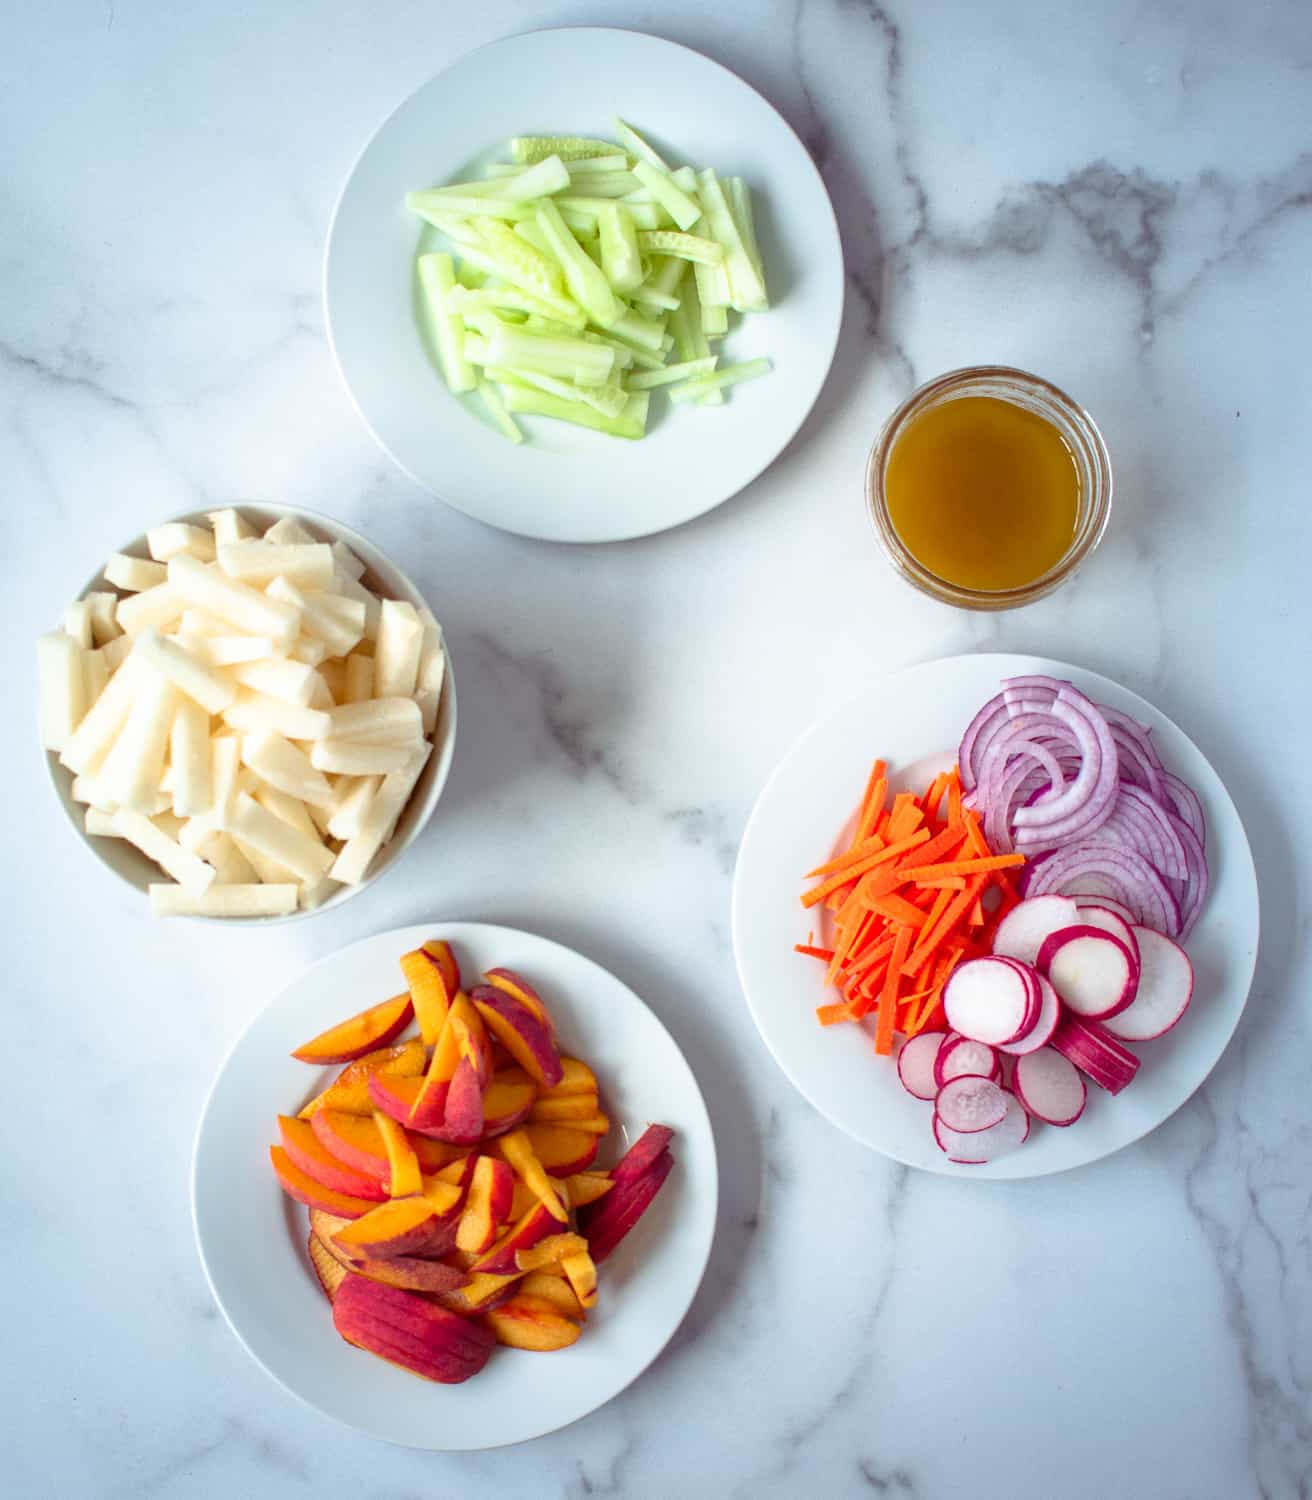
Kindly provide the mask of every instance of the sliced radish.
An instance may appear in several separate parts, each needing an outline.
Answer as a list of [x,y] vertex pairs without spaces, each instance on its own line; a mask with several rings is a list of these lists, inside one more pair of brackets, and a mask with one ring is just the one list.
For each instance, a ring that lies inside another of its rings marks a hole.
[[1052,1046],[1108,1093],[1118,1094],[1134,1079],[1139,1067],[1139,1059],[1097,1023],[1064,1013],[1050,1041]]
[[1046,939],[1040,951],[1038,967],[1050,980],[1068,1010],[1087,1019],[1104,1019],[1126,1009],[1133,1001],[1138,980],[1138,966],[1130,949],[1112,934],[1094,926],[1080,924],[1056,931]]
[[1016,1097],[1008,1092],[1006,1096],[1006,1112],[1002,1121],[986,1130],[971,1132],[959,1132],[946,1125],[936,1112],[932,1126],[935,1139],[941,1150],[956,1164],[985,1164],[1015,1149],[1027,1139],[1030,1127],[1030,1118]]
[[1135,914],[1125,904],[1110,896],[1100,894],[1092,897],[1076,898],[1077,907],[1082,911],[1090,907],[1095,907],[1121,917],[1128,925],[1133,926],[1137,921]]
[[1075,1066],[1066,1057],[1048,1046],[1017,1058],[1012,1084],[1016,1096],[1029,1114],[1054,1126],[1064,1127],[1073,1124],[1084,1112],[1087,1099],[1087,1088]]
[[1026,899],[1013,908],[1001,922],[994,936],[993,951],[995,955],[1015,958],[1033,967],[1045,939],[1053,932],[1080,921],[1075,901],[1067,896],[1048,894]]
[[946,1034],[939,1031],[925,1031],[905,1042],[898,1053],[897,1066],[899,1080],[908,1093],[917,1099],[929,1101],[934,1099],[940,1086],[935,1075],[935,1063]]
[[950,1032],[941,1043],[934,1066],[934,1077],[939,1088],[957,1076],[975,1075],[997,1080],[1000,1074],[1000,1061],[994,1047]]
[[1000,1045],[998,1050],[1002,1053],[1017,1057],[1034,1052],[1048,1044],[1061,1016],[1061,1001],[1055,989],[1046,976],[1037,975],[1042,1000],[1039,1018],[1033,1027],[1021,1038],[1014,1042]]
[[1124,943],[1131,952],[1137,962],[1140,958],[1132,920],[1127,920],[1108,903],[1076,900],[1079,913],[1078,921],[1082,924],[1093,926],[1110,933]]
[[1137,990],[1133,1003],[1122,1012],[1104,1021],[1105,1028],[1115,1037],[1129,1041],[1144,1041],[1163,1035],[1179,1021],[1190,1004],[1194,983],[1193,967],[1185,951],[1174,941],[1146,927],[1135,927],[1134,932],[1140,955],[1140,970]]
[[944,989],[943,1000],[946,1017],[951,1027],[964,1036],[991,1046],[1012,1041],[1025,1033],[1031,1023],[1032,997],[1028,982],[1019,970],[1000,958],[986,957],[967,961],[954,970]]
[[1033,967],[1015,958],[1005,955],[995,955],[999,959],[1015,968],[1023,978],[1029,991],[1029,1008],[1022,1037],[1038,1022],[1042,1004],[1042,994],[1039,983],[1041,977]]
[[1006,1113],[1008,1096],[1000,1086],[986,1076],[964,1075],[949,1080],[939,1092],[935,1100],[935,1111],[946,1127],[958,1133],[973,1134],[986,1130],[1001,1123]]

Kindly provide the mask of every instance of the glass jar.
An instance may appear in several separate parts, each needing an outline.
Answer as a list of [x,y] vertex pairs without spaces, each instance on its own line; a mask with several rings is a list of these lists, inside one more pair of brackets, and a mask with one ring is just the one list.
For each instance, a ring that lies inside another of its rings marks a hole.
[[[904,579],[928,595],[957,607],[981,610],[1001,610],[1020,606],[1044,597],[1068,579],[1099,544],[1110,517],[1113,485],[1111,466],[1104,440],[1089,414],[1054,384],[1025,371],[1003,366],[978,366],[951,371],[918,388],[887,420],[870,454],[865,495],[877,538],[887,558]],[[1053,566],[1029,583],[1009,589],[985,591],[956,584],[933,573],[906,547],[891,521],[886,491],[886,478],[891,451],[908,424],[928,409],[967,396],[992,398],[1014,404],[1048,421],[1057,431],[1070,453],[1078,476],[1077,516],[1073,536],[1065,553]]]

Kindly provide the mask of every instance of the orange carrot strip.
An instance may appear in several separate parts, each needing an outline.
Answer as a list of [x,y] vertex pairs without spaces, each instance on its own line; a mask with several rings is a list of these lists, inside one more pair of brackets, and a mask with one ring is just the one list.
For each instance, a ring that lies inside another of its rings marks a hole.
[[895,859],[909,849],[929,841],[929,832],[924,829],[919,829],[909,837],[889,844],[881,850],[864,858],[843,874],[832,877],[803,895],[801,900],[804,907],[809,908],[868,870]]
[[893,891],[873,898],[869,903],[871,911],[882,915],[899,924],[911,927],[918,931],[926,921],[927,914]]
[[925,926],[921,930],[922,940],[935,928],[952,900],[954,892],[949,891],[940,891],[935,894]]
[[920,879],[915,882],[921,890],[961,890],[965,888],[965,881],[964,877],[958,875],[944,877],[937,879]]
[[881,774],[871,785],[867,802],[863,805],[856,829],[856,837],[861,840],[869,836],[883,813],[887,790],[887,782],[883,772],[884,762],[875,763],[881,768]]
[[971,878],[965,890],[955,895],[934,926],[923,929],[916,950],[902,967],[908,977],[913,977],[920,972],[938,948],[969,909],[983,887],[987,877],[978,875]]
[[816,1008],[816,1014],[821,1026],[826,1027],[841,1022],[853,1020],[850,1004],[846,1003],[823,1004]]
[[829,962],[833,957],[833,950],[816,946],[811,944],[794,944],[794,952]]
[[962,809],[962,791],[958,767],[953,767],[947,787],[948,799],[948,824],[953,824],[960,821]]
[[956,857],[966,838],[966,830],[963,824],[957,823],[949,826],[937,834],[922,848],[916,850],[913,857],[909,855],[898,863],[919,867],[940,862],[946,857]]
[[932,879],[956,875],[973,875],[1007,869],[1025,864],[1025,855],[1020,852],[978,858],[911,866],[899,865],[899,872],[904,878],[912,880]]
[[937,818],[942,799],[948,783],[948,773],[944,772],[935,777],[927,789],[922,800],[922,807],[927,820],[932,820]]
[[872,765],[858,810],[856,826],[851,844],[859,843],[863,836],[861,830],[871,806],[882,807],[884,798],[882,793],[886,787],[886,777],[887,765],[883,759],[877,758]]
[[911,945],[913,929],[908,926],[900,929],[896,937],[887,975],[880,993],[875,1043],[876,1054],[885,1055],[891,1052],[895,1021],[894,1010],[901,978],[902,968]]
[[985,921],[985,916],[981,902],[977,896],[972,906],[968,919],[968,924],[972,927],[980,927],[984,925]]
[[848,869],[869,854],[877,852],[885,846],[885,840],[877,835],[872,835],[852,845],[847,851],[810,871],[803,877],[807,879],[816,878]]
[[914,797],[907,793],[901,793],[895,800],[888,824],[888,837],[895,842],[905,838],[922,825],[924,821],[924,814],[917,805]]

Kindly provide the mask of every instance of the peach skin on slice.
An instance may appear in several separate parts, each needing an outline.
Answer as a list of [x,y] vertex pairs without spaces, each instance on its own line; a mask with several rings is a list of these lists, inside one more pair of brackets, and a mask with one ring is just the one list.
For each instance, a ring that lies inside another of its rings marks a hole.
[[612,1191],[580,1215],[582,1226],[594,1263],[600,1264],[609,1256],[640,1219],[656,1196],[673,1166],[674,1160],[668,1149],[663,1149],[654,1161],[649,1162],[638,1176],[616,1181]]
[[610,1176],[617,1184],[640,1177],[669,1145],[674,1133],[670,1127],[652,1124],[648,1127],[610,1172]]
[[278,1124],[283,1147],[292,1163],[302,1172],[325,1187],[338,1193],[357,1198],[381,1201],[386,1195],[377,1179],[348,1165],[328,1152],[320,1142],[310,1123],[294,1117],[278,1116]]
[[547,1236],[535,1245],[516,1253],[516,1262],[520,1270],[526,1272],[540,1271],[562,1263],[566,1257],[580,1253],[587,1254],[587,1242],[581,1236],[570,1233],[561,1233]]
[[456,1143],[471,1145],[479,1141],[483,1133],[483,1097],[475,1066],[467,1056],[462,1056],[452,1079],[446,1098],[440,1138]]
[[486,1087],[493,1074],[493,1054],[491,1040],[482,1017],[467,996],[460,993],[452,1004],[450,1018],[460,1056],[468,1058],[475,1068],[480,1088]]
[[559,1263],[568,1280],[570,1288],[584,1309],[593,1307],[597,1299],[597,1277],[596,1266],[588,1249],[565,1255]]
[[[366,1117],[329,1108],[315,1110],[310,1122],[323,1147],[341,1160],[376,1179],[385,1190],[389,1187],[389,1166],[383,1136],[372,1116]],[[432,1174],[464,1154],[464,1149],[406,1130],[406,1140],[418,1159],[421,1172]]]
[[483,1319],[499,1343],[522,1350],[549,1352],[569,1346],[577,1340],[581,1331],[579,1324],[563,1316],[553,1303],[543,1298],[519,1291],[499,1307],[484,1313]]
[[558,1096],[553,1094],[535,1100],[528,1117],[535,1123],[570,1123],[575,1120],[595,1117],[599,1111],[598,1097],[595,1093]]
[[508,1216],[513,1222],[521,1218],[540,1201],[536,1193],[520,1180],[515,1179],[510,1211]]
[[343,1280],[333,1307],[334,1327],[346,1341],[434,1381],[451,1384],[463,1382],[479,1372],[485,1365],[495,1341],[489,1330],[438,1305],[430,1298],[350,1274]]
[[342,1281],[347,1273],[346,1269],[326,1248],[314,1232],[310,1232],[307,1247],[311,1266],[320,1285],[330,1302],[334,1300]]
[[613,1186],[613,1182],[607,1174],[599,1172],[583,1172],[569,1176],[565,1181],[571,1206],[577,1209],[593,1202],[604,1196]]
[[440,1124],[448,1086],[454,1074],[460,1058],[460,1036],[448,1011],[430,1057],[423,1084],[417,1094],[412,1106],[414,1117],[433,1124]]
[[528,1118],[537,1096],[537,1088],[531,1078],[517,1067],[495,1073],[483,1094],[483,1136],[487,1138],[500,1134],[522,1123]]
[[552,1099],[568,1097],[576,1095],[591,1095],[595,1097],[600,1090],[594,1073],[588,1065],[577,1058],[562,1056],[560,1061],[562,1073],[560,1082],[553,1088],[545,1092],[543,1097]]
[[452,1291],[433,1294],[436,1301],[444,1307],[467,1316],[472,1316],[500,1305],[514,1295],[522,1279],[520,1273],[497,1275],[473,1272],[465,1286]]
[[388,1259],[398,1256],[441,1254],[452,1245],[455,1227],[442,1220],[425,1196],[395,1199],[377,1206],[333,1234],[333,1244],[353,1259]]
[[501,990],[533,1011],[542,1023],[554,1032],[553,1023],[545,1005],[536,989],[514,971],[504,968],[493,968],[483,975],[486,986]]
[[553,1273],[561,1268],[556,1266],[552,1271],[538,1271],[527,1274],[521,1279],[517,1290],[527,1295],[540,1298],[551,1303],[559,1313],[570,1319],[581,1320],[586,1316],[585,1310],[571,1284],[563,1275]]
[[448,995],[453,997],[462,990],[462,979],[460,969],[451,945],[445,940],[427,940],[422,946],[426,954],[435,961],[442,973]]
[[563,1223],[568,1222],[568,1212],[555,1185],[535,1153],[529,1138],[523,1129],[516,1129],[498,1138],[494,1146],[499,1155],[513,1167],[516,1174],[539,1198],[553,1216]]
[[300,1118],[307,1119],[320,1107],[330,1107],[354,1114],[368,1116],[373,1112],[368,1087],[370,1077],[375,1074],[383,1076],[412,1076],[422,1073],[425,1065],[425,1048],[419,1037],[369,1053],[349,1064],[332,1084],[308,1103],[299,1113]]
[[414,1112],[427,1081],[424,1077],[386,1075],[379,1073],[368,1078],[368,1090],[373,1108],[420,1134],[432,1134],[440,1131],[448,1086],[444,1084],[425,1095],[419,1113]]
[[561,1126],[528,1124],[523,1127],[532,1148],[548,1173],[556,1177],[567,1177],[584,1171],[592,1165],[598,1153],[600,1137]]
[[[599,1138],[609,1133],[611,1122],[607,1116],[598,1113],[586,1117],[572,1118],[556,1122],[544,1122],[550,1124],[558,1124],[574,1132],[592,1135]],[[530,1124],[536,1125],[544,1123],[530,1120]]]
[[295,1200],[311,1208],[318,1207],[346,1219],[355,1219],[377,1207],[377,1201],[338,1192],[325,1186],[298,1168],[281,1146],[270,1146],[270,1159],[282,1190]]
[[404,1127],[387,1115],[375,1111],[374,1122],[380,1133],[387,1153],[389,1195],[394,1199],[417,1195],[422,1189],[422,1177],[417,1155],[409,1144]]
[[456,1230],[456,1249],[480,1255],[491,1246],[502,1223],[509,1217],[514,1195],[515,1181],[513,1172],[507,1163],[489,1156],[479,1156],[470,1183],[467,1199]]
[[440,966],[424,948],[402,954],[400,961],[401,970],[406,981],[423,1042],[427,1047],[435,1045],[441,1033],[454,992],[449,990]]
[[342,1263],[344,1269],[385,1285],[428,1294],[455,1292],[466,1286],[470,1279],[465,1272],[440,1260],[405,1256],[388,1259],[365,1259],[345,1258]]
[[540,1201],[505,1232],[492,1247],[476,1260],[470,1269],[476,1273],[498,1276],[521,1274],[516,1259],[518,1251],[528,1249],[543,1239],[559,1230],[559,1222]]
[[319,1065],[351,1062],[392,1042],[409,1023],[414,1013],[411,998],[407,993],[382,1002],[330,1028],[296,1049],[291,1055],[301,1061]]
[[520,1066],[544,1089],[554,1088],[562,1079],[560,1058],[550,1026],[521,1000],[493,986],[480,986],[473,991],[471,998],[493,1037],[502,1044]]

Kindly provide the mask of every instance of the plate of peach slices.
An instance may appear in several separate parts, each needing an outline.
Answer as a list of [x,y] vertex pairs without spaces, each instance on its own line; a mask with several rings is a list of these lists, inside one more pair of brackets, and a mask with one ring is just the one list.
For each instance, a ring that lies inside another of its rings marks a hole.
[[375,1437],[420,1448],[467,1451],[518,1442],[555,1430],[595,1410],[639,1376],[676,1331],[702,1279],[717,1216],[717,1166],[709,1119],[696,1081],[678,1046],[640,999],[598,965],[548,940],[495,925],[451,923],[391,931],[352,945],[311,966],[241,1036],[215,1080],[197,1135],[191,1188],[200,1256],[214,1296],[237,1337],[270,1375],[313,1407]]

